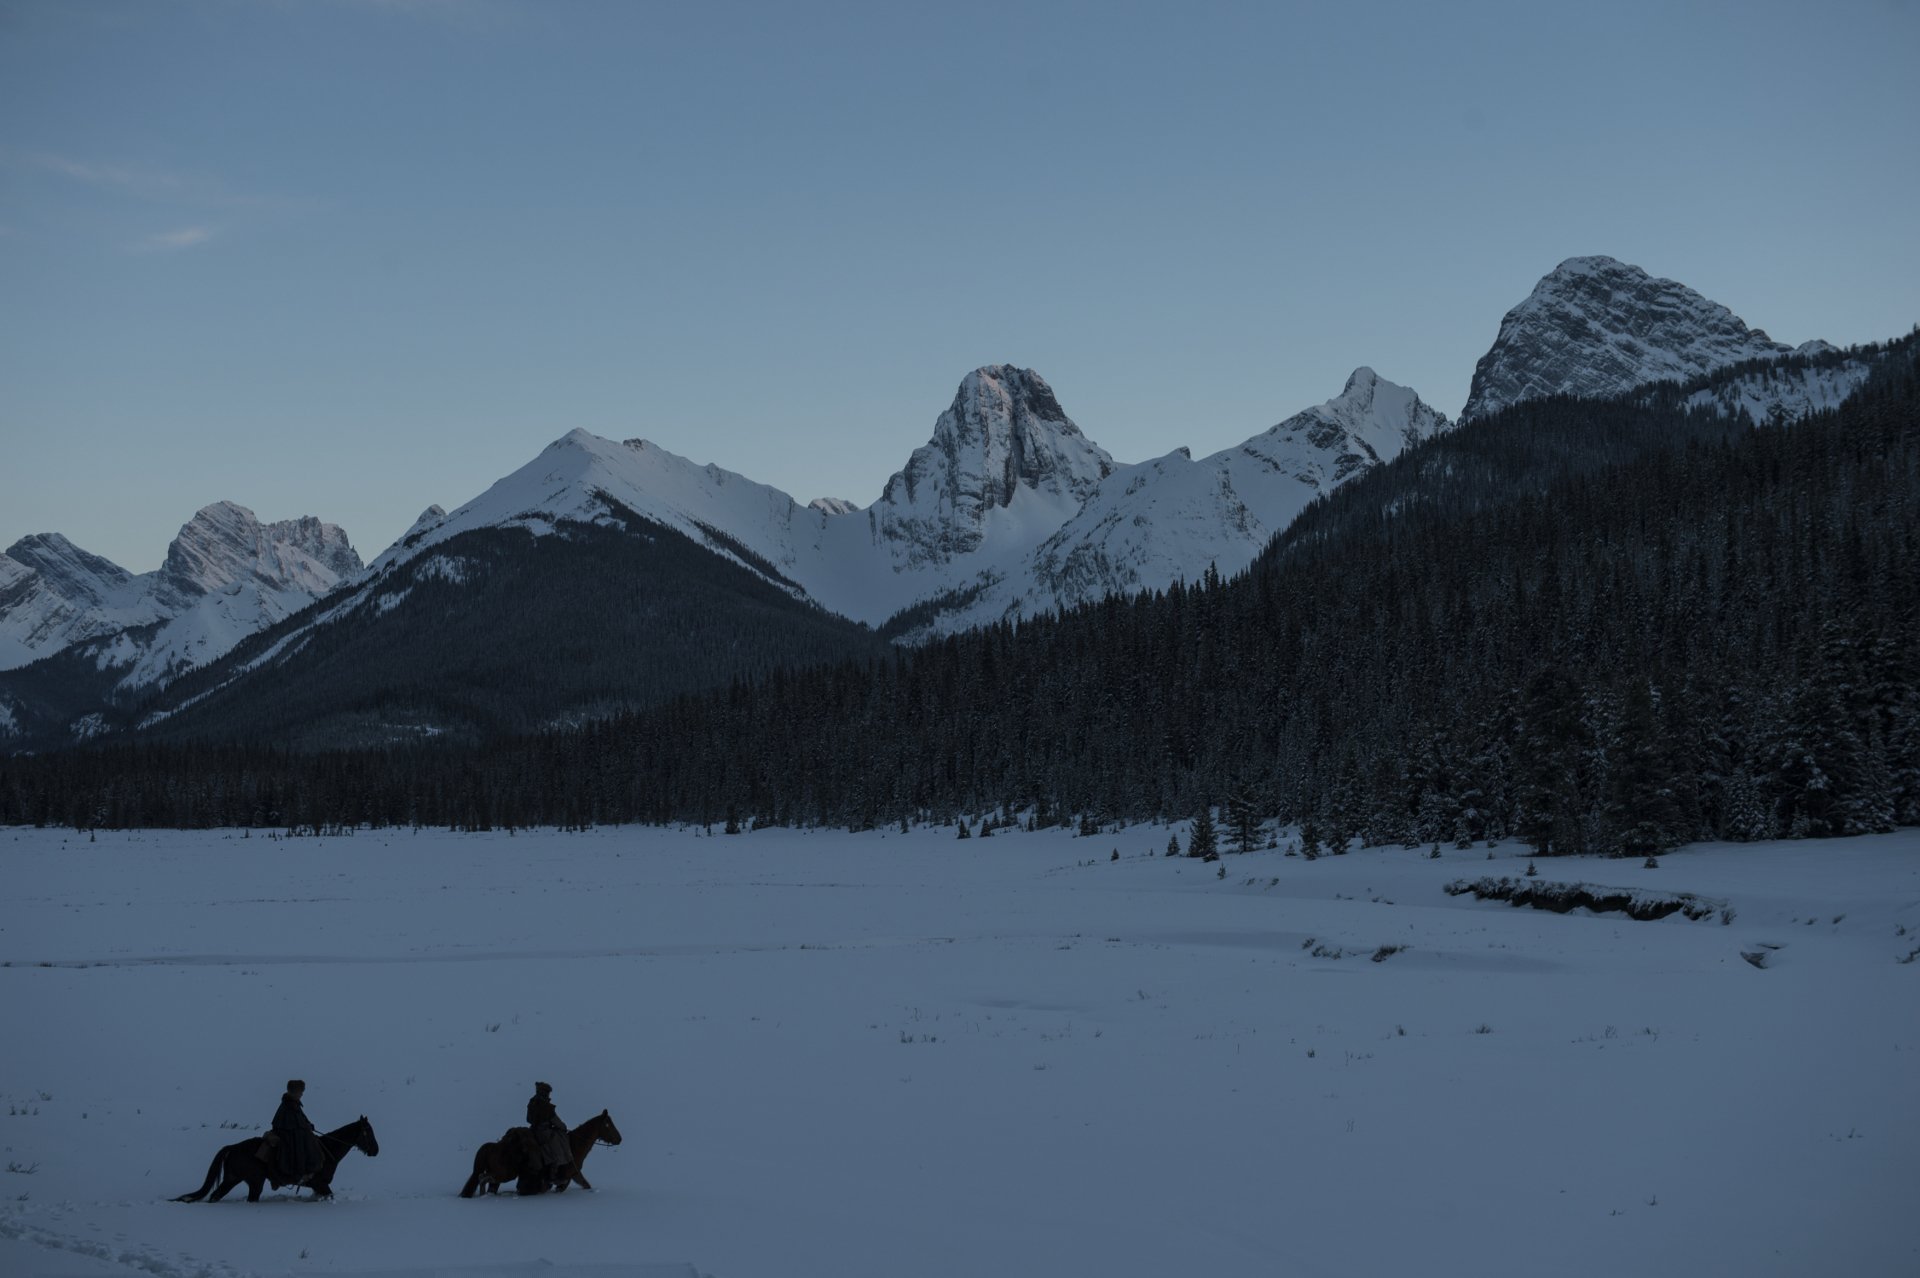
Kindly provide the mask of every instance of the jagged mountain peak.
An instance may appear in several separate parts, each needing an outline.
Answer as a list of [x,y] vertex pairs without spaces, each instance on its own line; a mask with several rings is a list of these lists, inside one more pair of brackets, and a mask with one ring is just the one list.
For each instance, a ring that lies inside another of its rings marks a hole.
[[1349,376],[1340,394],[1322,404],[1296,414],[1230,452],[1269,453],[1276,443],[1303,443],[1315,452],[1337,456],[1327,477],[1338,483],[1359,468],[1394,456],[1405,447],[1450,428],[1448,417],[1427,405],[1413,390],[1381,377],[1369,366],[1360,366]]
[[83,549],[60,533],[37,533],[20,538],[6,552],[6,557],[36,574],[53,593],[77,605],[88,607],[100,606],[132,579],[132,574],[113,562]]
[[0,670],[20,666],[78,643],[98,640],[97,668],[130,686],[152,682],[223,653],[247,635],[301,607],[362,570],[360,561],[343,531],[312,516],[263,525],[251,510],[229,500],[205,505],[181,526],[160,569],[137,576],[51,532],[20,539],[0,564]]
[[856,513],[861,509],[858,504],[850,500],[836,497],[818,497],[808,503],[809,508],[831,516],[838,516]]
[[954,411],[960,411],[965,403],[980,401],[1007,404],[1010,414],[1061,425],[1076,435],[1079,431],[1066,416],[1049,384],[1037,371],[1008,364],[997,364],[978,367],[964,377],[955,398]]
[[[870,513],[876,540],[893,546],[899,568],[946,562],[980,549],[991,522],[1054,527],[1073,513],[1114,466],[1110,455],[1082,433],[1066,414],[1046,380],[1033,370],[1003,364],[983,366],[964,377],[949,408],[937,419],[932,436],[888,482]],[[1028,547],[1044,532],[1017,533]]]
[[1118,467],[1060,529],[1039,545],[1028,561],[966,598],[953,613],[933,617],[920,634],[938,633],[1008,615],[1033,613],[1198,577],[1209,563],[1227,574],[1240,569],[1310,501],[1433,434],[1449,429],[1451,423],[1412,392],[1362,365],[1348,377],[1339,396],[1291,416],[1241,444],[1194,461],[1185,447],[1139,465]]
[[1526,400],[1556,394],[1611,397],[1652,381],[1690,378],[1731,363],[1786,354],[1789,348],[1683,284],[1653,276],[1641,268],[1603,255],[1567,258],[1537,283],[1531,294],[1503,317],[1495,342],[1476,367],[1462,421]]
[[250,509],[227,500],[205,506],[183,525],[170,547],[160,573],[162,590],[183,599],[226,591],[247,582],[273,589],[295,588],[310,594],[324,593],[344,578],[360,571],[362,564],[342,528],[310,516],[264,525]]

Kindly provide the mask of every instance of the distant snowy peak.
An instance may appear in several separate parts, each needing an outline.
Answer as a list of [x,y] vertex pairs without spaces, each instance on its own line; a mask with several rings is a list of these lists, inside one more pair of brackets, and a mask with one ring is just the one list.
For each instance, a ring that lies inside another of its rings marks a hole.
[[837,516],[857,513],[862,508],[856,503],[847,499],[828,497],[814,498],[807,504],[809,508],[830,516]]
[[0,562],[0,669],[18,667],[76,644],[98,641],[95,651],[101,668],[126,668],[128,684],[150,683],[221,654],[241,639],[299,609],[362,571],[360,561],[341,528],[310,517],[263,525],[246,507],[221,501],[196,512],[171,543],[162,569],[137,576],[55,534],[35,534],[14,544]]
[[160,574],[159,592],[163,602],[189,604],[198,596],[225,593],[249,587],[276,592],[292,591],[314,598],[361,571],[363,564],[342,529],[311,516],[265,525],[250,510],[231,502],[219,502],[201,509],[185,524],[171,544]]
[[1228,575],[1241,569],[1313,499],[1426,438],[1450,428],[1449,420],[1410,391],[1363,367],[1352,373],[1339,396],[1292,416],[1239,445],[1194,462],[1185,448],[1148,462],[1115,468],[1074,514],[1040,544],[1026,562],[966,598],[961,606],[931,619],[919,637],[962,629],[1010,615],[1029,615],[1198,578],[1210,564]]
[[1469,420],[1530,399],[1559,394],[1599,397],[1617,395],[1651,381],[1688,379],[1729,364],[1788,353],[1790,349],[1689,288],[1609,257],[1578,257],[1563,262],[1539,282],[1530,296],[1505,315],[1492,348],[1477,363],[1462,420]]
[[1341,394],[1321,405],[1300,412],[1241,445],[1216,456],[1229,459],[1234,453],[1263,461],[1325,491],[1371,465],[1396,457],[1403,449],[1450,428],[1448,417],[1430,407],[1414,391],[1379,377],[1371,368],[1363,366],[1352,372]]
[[377,557],[371,568],[377,575],[459,534],[486,528],[520,528],[543,535],[559,524],[620,522],[629,512],[672,528],[773,579],[767,568],[790,561],[794,543],[812,536],[824,516],[797,504],[788,494],[715,465],[698,464],[640,438],[616,442],[577,428],[549,444],[538,456],[450,514],[431,507],[400,540]]
[[996,529],[1009,533],[1050,519],[1053,527],[1074,512],[1113,469],[1112,456],[1084,436],[1065,413],[1047,382],[1036,371],[994,364],[974,370],[961,383],[952,404],[937,420],[931,441],[913,453],[904,469],[892,476],[869,513],[876,540],[893,546],[899,567],[939,564],[976,552]]
[[19,667],[80,641],[157,619],[157,614],[145,590],[146,582],[107,560],[83,550],[58,533],[22,537],[0,557],[0,670]]
[[129,583],[133,574],[104,558],[83,550],[57,532],[24,536],[6,551],[6,558],[34,572],[53,593],[73,604],[94,607],[104,606]]

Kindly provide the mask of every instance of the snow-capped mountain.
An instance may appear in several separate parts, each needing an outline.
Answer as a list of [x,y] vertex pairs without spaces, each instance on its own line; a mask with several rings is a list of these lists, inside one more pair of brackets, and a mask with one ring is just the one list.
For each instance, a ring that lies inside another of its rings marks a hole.
[[990,542],[1003,553],[1021,541],[1037,542],[1073,515],[1114,467],[1110,454],[1086,438],[1062,410],[1050,386],[1034,371],[998,365],[980,368],[963,379],[952,405],[937,421],[931,441],[913,452],[905,468],[890,479],[869,514],[875,541],[885,547],[898,570],[941,567],[973,554]]
[[291,614],[360,572],[362,564],[341,528],[310,517],[263,525],[251,511],[229,501],[204,507],[179,530],[160,569],[136,576],[54,533],[23,537],[0,560],[0,669],[12,669],[74,645],[85,645],[99,668],[123,671],[117,682],[126,687],[162,681],[176,671],[218,657],[243,638]]
[[868,509],[821,500],[804,507],[783,492],[712,465],[701,466],[640,439],[617,443],[576,429],[451,515],[432,510],[375,562],[362,592],[380,592],[382,575],[466,531],[515,526],[543,535],[566,522],[623,523],[631,513],[662,524],[832,612],[876,625],[917,604],[925,609],[910,633],[920,638],[1200,576],[1211,563],[1227,574],[1242,568],[1310,500],[1449,424],[1411,392],[1362,367],[1349,378],[1341,395],[1197,463],[1183,450],[1142,465],[1119,467],[1068,418],[1048,384],[1035,372],[998,364],[970,372],[922,445]]
[[1451,424],[1412,392],[1362,366],[1349,377],[1341,394],[1321,405],[1300,412],[1239,445],[1194,461],[1184,449],[1139,465],[1118,468],[1020,568],[932,622],[929,631],[944,632],[1004,616],[1074,606],[1112,594],[1164,587],[1177,579],[1195,580],[1211,565],[1227,576],[1239,571],[1312,500]]
[[[39,740],[97,730],[136,707],[114,689],[161,687],[327,594],[328,602],[138,708],[150,725],[187,710],[216,717],[239,705],[255,724],[271,723],[279,686],[339,700],[364,681],[357,645],[376,623],[392,653],[445,642],[450,653],[493,650],[510,610],[525,660],[539,660],[550,611],[594,618],[575,659],[593,660],[597,641],[671,669],[718,650],[742,657],[728,679],[769,660],[768,636],[817,627],[779,659],[844,658],[879,641],[847,618],[911,643],[985,624],[1242,569],[1311,502],[1452,425],[1413,392],[1360,367],[1334,398],[1198,461],[1184,448],[1136,465],[1118,464],[1074,423],[1039,373],[995,364],[967,374],[926,440],[867,508],[833,497],[802,504],[783,491],[636,439],[618,442],[575,429],[451,513],[432,505],[364,571],[341,530],[309,518],[269,526],[228,502],[206,508],[182,529],[160,571],[136,577],[52,534],[25,538],[0,559],[0,671],[66,648],[62,669],[0,688],[0,730]],[[1785,347],[1691,290],[1606,257],[1566,260],[1504,317],[1496,344],[1478,364],[1464,421],[1537,396],[1642,394],[1768,423],[1835,406],[1868,380],[1874,348]],[[604,704],[554,706],[560,715],[603,713],[625,695],[620,671],[593,685]],[[377,700],[338,730],[379,735],[393,729]],[[388,662],[396,686],[415,687],[420,676]],[[413,730],[436,730],[425,702]]]
[[[1689,288],[1606,256],[1569,258],[1540,280],[1530,296],[1505,314],[1494,344],[1476,365],[1463,422],[1528,399],[1558,394],[1600,397],[1619,395],[1647,382],[1690,379],[1726,365],[1787,354],[1791,349]],[[1802,351],[1818,350],[1825,343],[1809,343]]]
[[0,669],[12,669],[83,640],[157,620],[161,615],[150,591],[151,582],[77,546],[59,533],[24,536],[0,556]]
[[1006,572],[1074,515],[1113,468],[1112,460],[1067,418],[1048,384],[1035,372],[1002,365],[978,368],[962,381],[951,406],[937,419],[931,440],[913,453],[870,508],[828,500],[802,506],[786,493],[717,466],[697,464],[641,439],[614,442],[577,429],[548,446],[537,458],[448,515],[429,513],[371,565],[376,577],[467,530],[518,526],[541,534],[564,522],[621,522],[629,512],[657,521],[835,613],[876,625],[906,606]]
[[565,522],[621,523],[629,511],[677,530],[723,555],[794,588],[789,573],[818,558],[822,531],[833,517],[819,509],[800,506],[788,494],[714,465],[700,465],[641,439],[614,442],[577,428],[551,443],[530,462],[496,482],[483,493],[449,513],[434,505],[370,565],[369,590],[393,567],[412,560],[466,531],[501,527],[522,528],[542,536]]

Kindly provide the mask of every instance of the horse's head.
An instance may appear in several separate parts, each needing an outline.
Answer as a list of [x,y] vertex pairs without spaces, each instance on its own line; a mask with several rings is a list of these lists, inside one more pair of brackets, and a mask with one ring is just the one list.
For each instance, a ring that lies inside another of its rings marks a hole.
[[603,1109],[597,1120],[600,1128],[596,1138],[610,1145],[619,1146],[622,1142],[622,1136],[607,1110]]
[[377,1138],[370,1122],[363,1113],[354,1126],[352,1137],[354,1146],[370,1158],[378,1155],[379,1149]]

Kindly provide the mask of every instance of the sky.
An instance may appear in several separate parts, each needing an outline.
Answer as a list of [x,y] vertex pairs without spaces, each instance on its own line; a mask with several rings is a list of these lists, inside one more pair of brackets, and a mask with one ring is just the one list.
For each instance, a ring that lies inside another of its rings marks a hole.
[[1009,362],[1040,371],[1080,427],[1122,461],[1224,448],[1335,394],[1362,363],[1455,416],[1503,314],[1565,257],[1604,253],[1689,285],[1785,342],[1884,340],[1920,322],[1919,6],[1906,0],[1714,4],[695,4],[498,0],[0,0],[0,543],[53,530],[138,572],[158,566],[176,529],[201,505],[232,499],[270,520],[313,514],[342,525],[369,560],[434,502],[453,509],[572,428],[651,442],[790,491],[868,503],[922,442],[970,368]]

